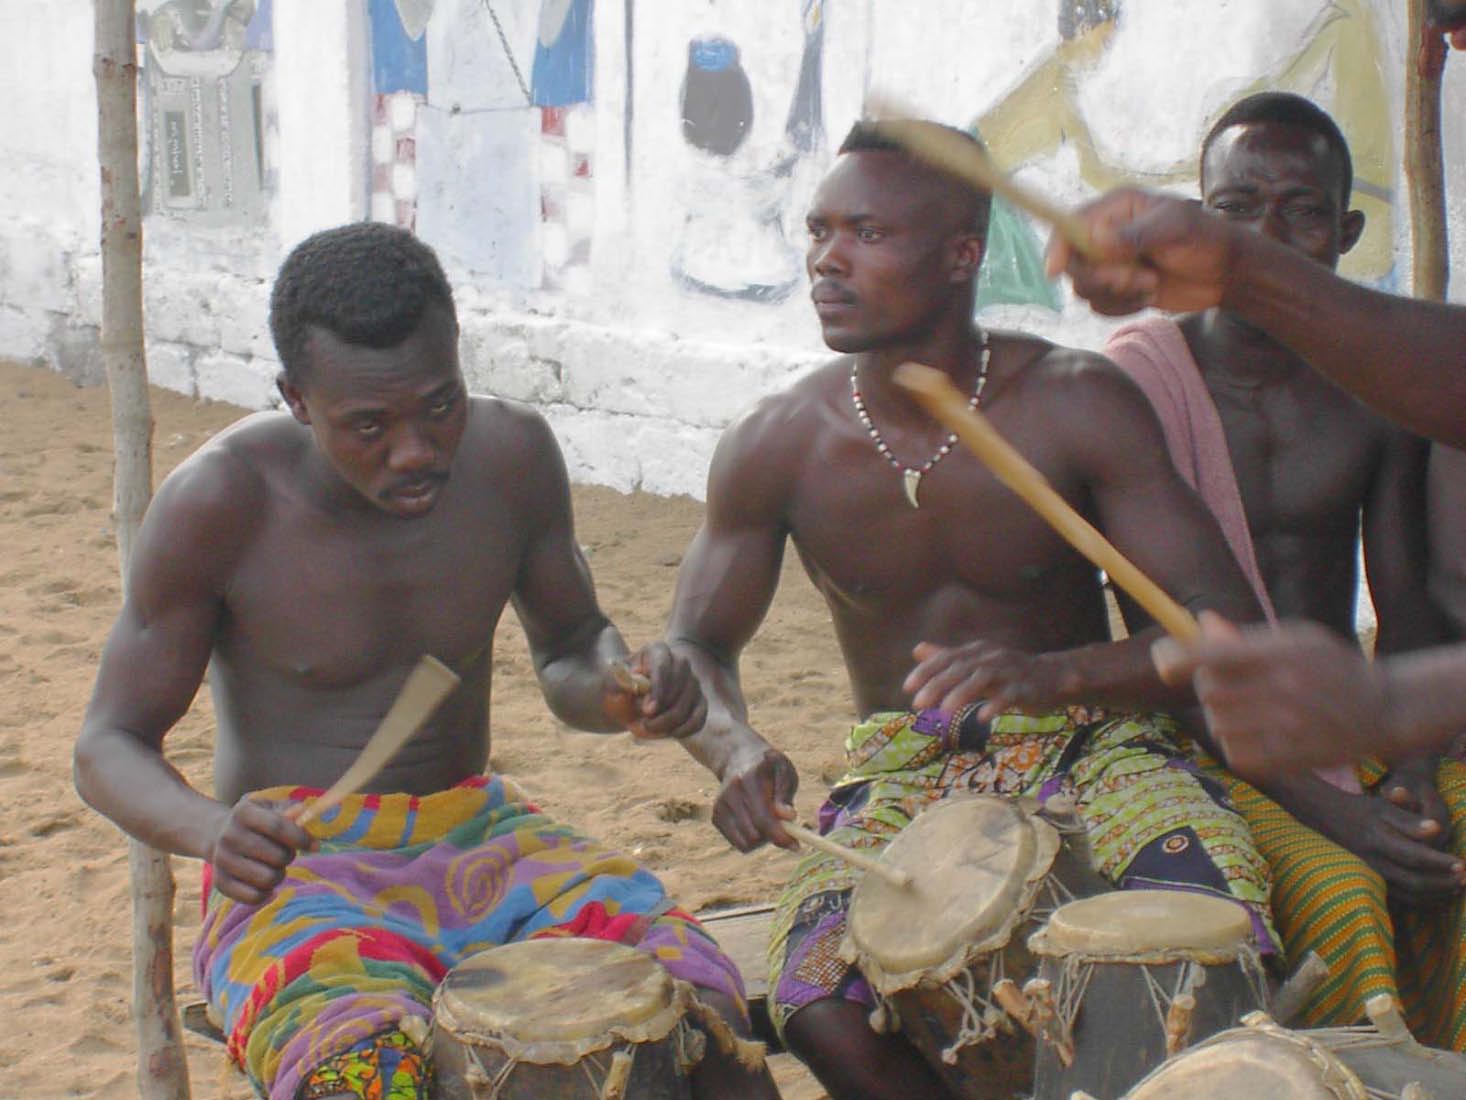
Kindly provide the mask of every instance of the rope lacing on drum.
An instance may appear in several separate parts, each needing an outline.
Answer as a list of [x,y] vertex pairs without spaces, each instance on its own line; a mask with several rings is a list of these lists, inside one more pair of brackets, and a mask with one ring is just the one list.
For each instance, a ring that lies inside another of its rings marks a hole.
[[[961,972],[946,988],[962,1009],[962,1017],[953,1041],[940,1052],[943,1064],[954,1065],[958,1062],[958,1053],[963,1047],[990,1039],[996,1035],[999,1024],[1007,1018],[1004,1011],[979,989],[970,969]],[[995,952],[989,959],[987,989],[991,989],[1006,976],[1002,952]]]
[[1150,968],[1144,965],[1140,967],[1152,1005],[1156,1013],[1159,1027],[1164,1033],[1172,1004],[1179,996],[1191,994],[1206,982],[1206,968],[1188,960],[1180,964],[1173,989],[1168,993],[1151,972]]

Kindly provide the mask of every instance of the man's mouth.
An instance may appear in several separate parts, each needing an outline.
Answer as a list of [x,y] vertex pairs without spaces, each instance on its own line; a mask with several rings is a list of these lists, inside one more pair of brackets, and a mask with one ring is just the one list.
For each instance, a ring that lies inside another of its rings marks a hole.
[[397,484],[384,494],[390,500],[411,506],[424,504],[434,499],[446,479],[440,475]]
[[853,307],[857,302],[854,295],[836,286],[828,284],[817,284],[811,291],[811,299],[816,309],[821,315],[839,312]]

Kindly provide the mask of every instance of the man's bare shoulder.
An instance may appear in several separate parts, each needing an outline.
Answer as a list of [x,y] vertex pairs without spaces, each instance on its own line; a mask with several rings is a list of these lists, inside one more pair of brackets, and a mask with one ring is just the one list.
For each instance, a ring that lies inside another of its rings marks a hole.
[[[993,369],[987,392],[995,401],[1003,392],[1026,401],[1038,401],[1056,412],[1076,405],[1082,409],[1090,402],[1098,402],[1101,408],[1114,404],[1127,407],[1134,400],[1145,401],[1143,394],[1132,380],[1112,362],[1099,353],[1056,344],[1033,335],[1006,332],[993,334],[994,346]],[[1003,368],[999,368],[1000,349],[1003,356]]]
[[467,468],[496,477],[510,471],[528,478],[548,460],[553,465],[562,464],[561,452],[553,431],[543,414],[529,405],[509,399],[483,395],[470,397],[468,422],[454,463],[462,470]]
[[216,513],[257,514],[263,498],[277,485],[289,481],[310,441],[308,430],[286,412],[274,411],[248,415],[215,435],[175,469],[160,488],[154,505]]
[[848,384],[850,360],[843,356],[813,369],[782,390],[764,397],[730,424],[720,439],[714,455],[709,492],[730,492],[735,488],[766,492],[768,488],[785,483],[817,445],[838,398]]

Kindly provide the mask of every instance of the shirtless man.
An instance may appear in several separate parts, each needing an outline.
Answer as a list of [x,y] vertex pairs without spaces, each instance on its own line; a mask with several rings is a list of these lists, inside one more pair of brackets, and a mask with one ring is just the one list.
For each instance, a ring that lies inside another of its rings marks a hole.
[[[1096,257],[1083,258],[1061,239],[1050,242],[1049,271],[1068,270],[1078,292],[1100,312],[1119,315],[1150,306],[1171,310],[1204,309],[1221,303],[1296,350],[1309,364],[1397,423],[1441,443],[1466,448],[1466,307],[1405,298],[1357,286],[1280,244],[1210,216],[1185,199],[1124,189],[1102,196],[1077,213],[1089,229]],[[1204,616],[1200,644],[1183,648],[1162,640],[1155,657],[1168,680],[1195,684],[1209,728],[1233,766],[1247,774],[1292,770],[1374,754],[1394,759],[1449,745],[1466,726],[1466,643],[1369,662],[1348,642],[1315,623],[1292,621],[1277,629],[1238,630],[1216,616]],[[1427,0],[1426,50],[1433,48],[1443,33],[1454,50],[1466,49],[1466,0]]]
[[[216,437],[167,478],[147,511],[130,572],[127,599],[109,638],[75,754],[80,794],[130,834],[161,850],[205,861],[213,885],[195,959],[195,976],[256,1087],[276,1100],[360,1095],[358,1081],[379,1077],[395,1099],[429,1096],[427,1067],[416,1044],[435,983],[467,953],[541,932],[616,937],[656,954],[735,1020],[741,1010],[737,973],[689,917],[671,909],[657,880],[625,858],[546,820],[503,777],[487,777],[492,649],[497,620],[510,602],[524,625],[545,699],[558,717],[579,729],[682,737],[701,727],[706,703],[688,665],[658,642],[632,655],[598,606],[574,533],[565,468],[553,435],[538,414],[507,401],[468,396],[459,366],[453,295],[433,253],[404,230],[361,223],[318,234],[297,246],[282,266],[271,300],[271,330],[284,368],[278,383],[288,411],[253,415]],[[346,771],[422,654],[433,654],[461,674],[462,684],[360,796],[308,829],[294,821],[301,802]],[[163,757],[163,738],[189,706],[207,671],[218,720],[213,797],[193,789]],[[734,1069],[717,1053],[695,1075],[698,1096],[776,1096],[769,1078]],[[650,693],[639,699],[617,687],[609,666],[622,659],[651,679]]]
[[[1229,310],[1213,309],[1178,319],[1151,318],[1117,330],[1104,351],[1137,378],[1161,413],[1179,469],[1195,465],[1211,410],[1223,438],[1196,483],[1219,517],[1238,496],[1245,516],[1234,524],[1235,550],[1279,615],[1314,621],[1353,639],[1361,520],[1367,574],[1379,621],[1376,649],[1383,654],[1404,652],[1442,641],[1440,625],[1426,591],[1424,493],[1427,443],[1388,423],[1310,368],[1295,352]],[[1437,788],[1437,758],[1432,755],[1366,774],[1366,793],[1342,790],[1316,776],[1264,777],[1257,782],[1276,802],[1229,778],[1230,790],[1274,872],[1275,916],[1290,959],[1317,950],[1332,971],[1304,1015],[1313,1024],[1350,1024],[1364,1018],[1364,1003],[1374,993],[1405,994],[1410,1019],[1425,1021],[1423,1038],[1445,1046],[1461,1042],[1452,998],[1442,1014],[1412,1003],[1413,992],[1452,967],[1461,937],[1453,920],[1425,935],[1395,933],[1386,899],[1411,928],[1459,892],[1463,864],[1452,851],[1452,813]],[[1306,99],[1286,93],[1263,93],[1245,98],[1224,113],[1202,143],[1201,180],[1204,206],[1214,214],[1267,236],[1331,269],[1363,231],[1363,214],[1350,209],[1351,160],[1345,139],[1328,115]],[[1166,415],[1172,389],[1200,379],[1205,393],[1185,414]],[[1445,789],[1454,791],[1459,777],[1443,775]],[[1409,978],[1395,985],[1396,960]]]
[[[709,695],[708,724],[684,744],[722,780],[713,821],[744,851],[770,841],[787,847],[797,775],[790,761],[750,727],[738,680],[738,655],[755,633],[776,589],[783,552],[790,539],[831,610],[861,720],[847,744],[852,769],[833,794],[825,827],[844,844],[879,847],[924,804],[952,789],[1073,795],[1082,810],[1101,871],[1122,885],[1133,876],[1242,900],[1266,937],[1265,874],[1237,815],[1213,800],[1183,763],[1160,716],[1099,712],[1095,704],[1142,710],[1184,701],[1157,680],[1146,652],[1154,631],[1111,645],[1097,572],[930,419],[891,379],[895,366],[913,359],[943,370],[1054,485],[1182,603],[1256,617],[1259,609],[1209,514],[1170,466],[1156,420],[1137,388],[1101,359],[1018,334],[982,332],[972,324],[973,289],[983,253],[988,201],[856,127],[807,215],[812,296],[827,344],[843,355],[755,408],[725,434],[712,461],[706,519],[683,564],[668,633],[675,650],[692,660]],[[791,1050],[808,1063],[833,1097],[944,1096],[947,1089],[901,1035],[877,1035],[868,1024],[870,989],[837,955],[852,876],[841,864],[819,855],[803,860],[779,908],[771,951],[771,1013]],[[1143,825],[1100,835],[1123,801]],[[955,712],[943,702],[959,691],[987,702]]]

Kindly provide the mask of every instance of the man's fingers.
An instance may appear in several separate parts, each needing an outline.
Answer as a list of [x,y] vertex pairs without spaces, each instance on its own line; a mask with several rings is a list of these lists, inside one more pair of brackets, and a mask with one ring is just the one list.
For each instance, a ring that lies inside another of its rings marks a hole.
[[1169,685],[1178,686],[1188,682],[1198,667],[1198,659],[1195,651],[1188,649],[1182,642],[1170,637],[1162,637],[1153,643],[1150,650],[1152,661],[1162,680]]

